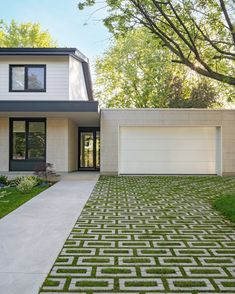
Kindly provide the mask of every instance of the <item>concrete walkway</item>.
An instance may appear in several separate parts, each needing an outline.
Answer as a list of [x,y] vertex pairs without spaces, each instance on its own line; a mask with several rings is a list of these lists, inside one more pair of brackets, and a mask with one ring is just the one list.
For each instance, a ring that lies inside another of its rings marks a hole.
[[0,220],[0,292],[6,294],[37,294],[39,289],[58,255],[64,243],[81,212],[93,189],[99,177],[99,173],[71,173],[73,174],[64,175],[61,181],[55,185],[34,198],[5,217]]

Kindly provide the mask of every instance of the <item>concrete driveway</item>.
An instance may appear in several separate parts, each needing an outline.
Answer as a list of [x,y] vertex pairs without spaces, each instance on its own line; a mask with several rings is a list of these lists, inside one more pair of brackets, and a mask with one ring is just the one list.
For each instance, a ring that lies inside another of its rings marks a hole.
[[0,220],[0,293],[7,294],[34,294],[38,293],[40,286],[50,270],[73,226],[79,216],[95,185],[99,177],[99,173],[72,173],[64,176],[60,182],[40,194]]

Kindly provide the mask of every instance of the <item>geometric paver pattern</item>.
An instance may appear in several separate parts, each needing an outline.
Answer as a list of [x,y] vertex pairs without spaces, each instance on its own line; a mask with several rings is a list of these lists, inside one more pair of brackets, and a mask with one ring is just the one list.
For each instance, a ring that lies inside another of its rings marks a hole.
[[75,293],[98,294],[125,293],[139,294],[162,293],[235,293],[235,226],[224,218],[212,208],[211,201],[225,192],[235,191],[235,178],[205,177],[166,177],[162,176],[140,177],[101,177],[66,242],[59,256],[42,288],[40,293]]

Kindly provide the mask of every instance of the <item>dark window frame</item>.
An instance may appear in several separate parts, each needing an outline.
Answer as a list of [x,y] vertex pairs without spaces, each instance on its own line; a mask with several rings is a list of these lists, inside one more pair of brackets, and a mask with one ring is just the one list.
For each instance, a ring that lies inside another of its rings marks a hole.
[[[9,161],[22,162],[26,162],[24,161],[31,162],[46,162],[46,158],[47,138],[47,129],[46,118],[10,118],[9,137]],[[44,155],[43,159],[29,159],[28,157],[29,145],[28,147],[29,128],[29,123],[32,122],[44,122],[45,130],[44,138],[45,140]],[[25,154],[25,159],[13,159],[13,122],[16,121],[24,121],[26,129],[25,130],[26,147]]]
[[[9,92],[46,92],[46,64],[10,64],[9,67]],[[31,68],[43,68],[44,70],[44,88],[42,89],[28,89],[28,69]],[[23,67],[24,69],[24,90],[16,90],[12,89],[12,69],[15,67]]]

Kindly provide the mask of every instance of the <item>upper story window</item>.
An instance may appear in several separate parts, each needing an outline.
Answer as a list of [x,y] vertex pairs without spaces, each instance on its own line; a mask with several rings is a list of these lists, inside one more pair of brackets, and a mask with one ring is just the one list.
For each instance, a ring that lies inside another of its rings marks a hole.
[[10,79],[9,88],[10,92],[45,92],[46,90],[46,65],[10,65]]

